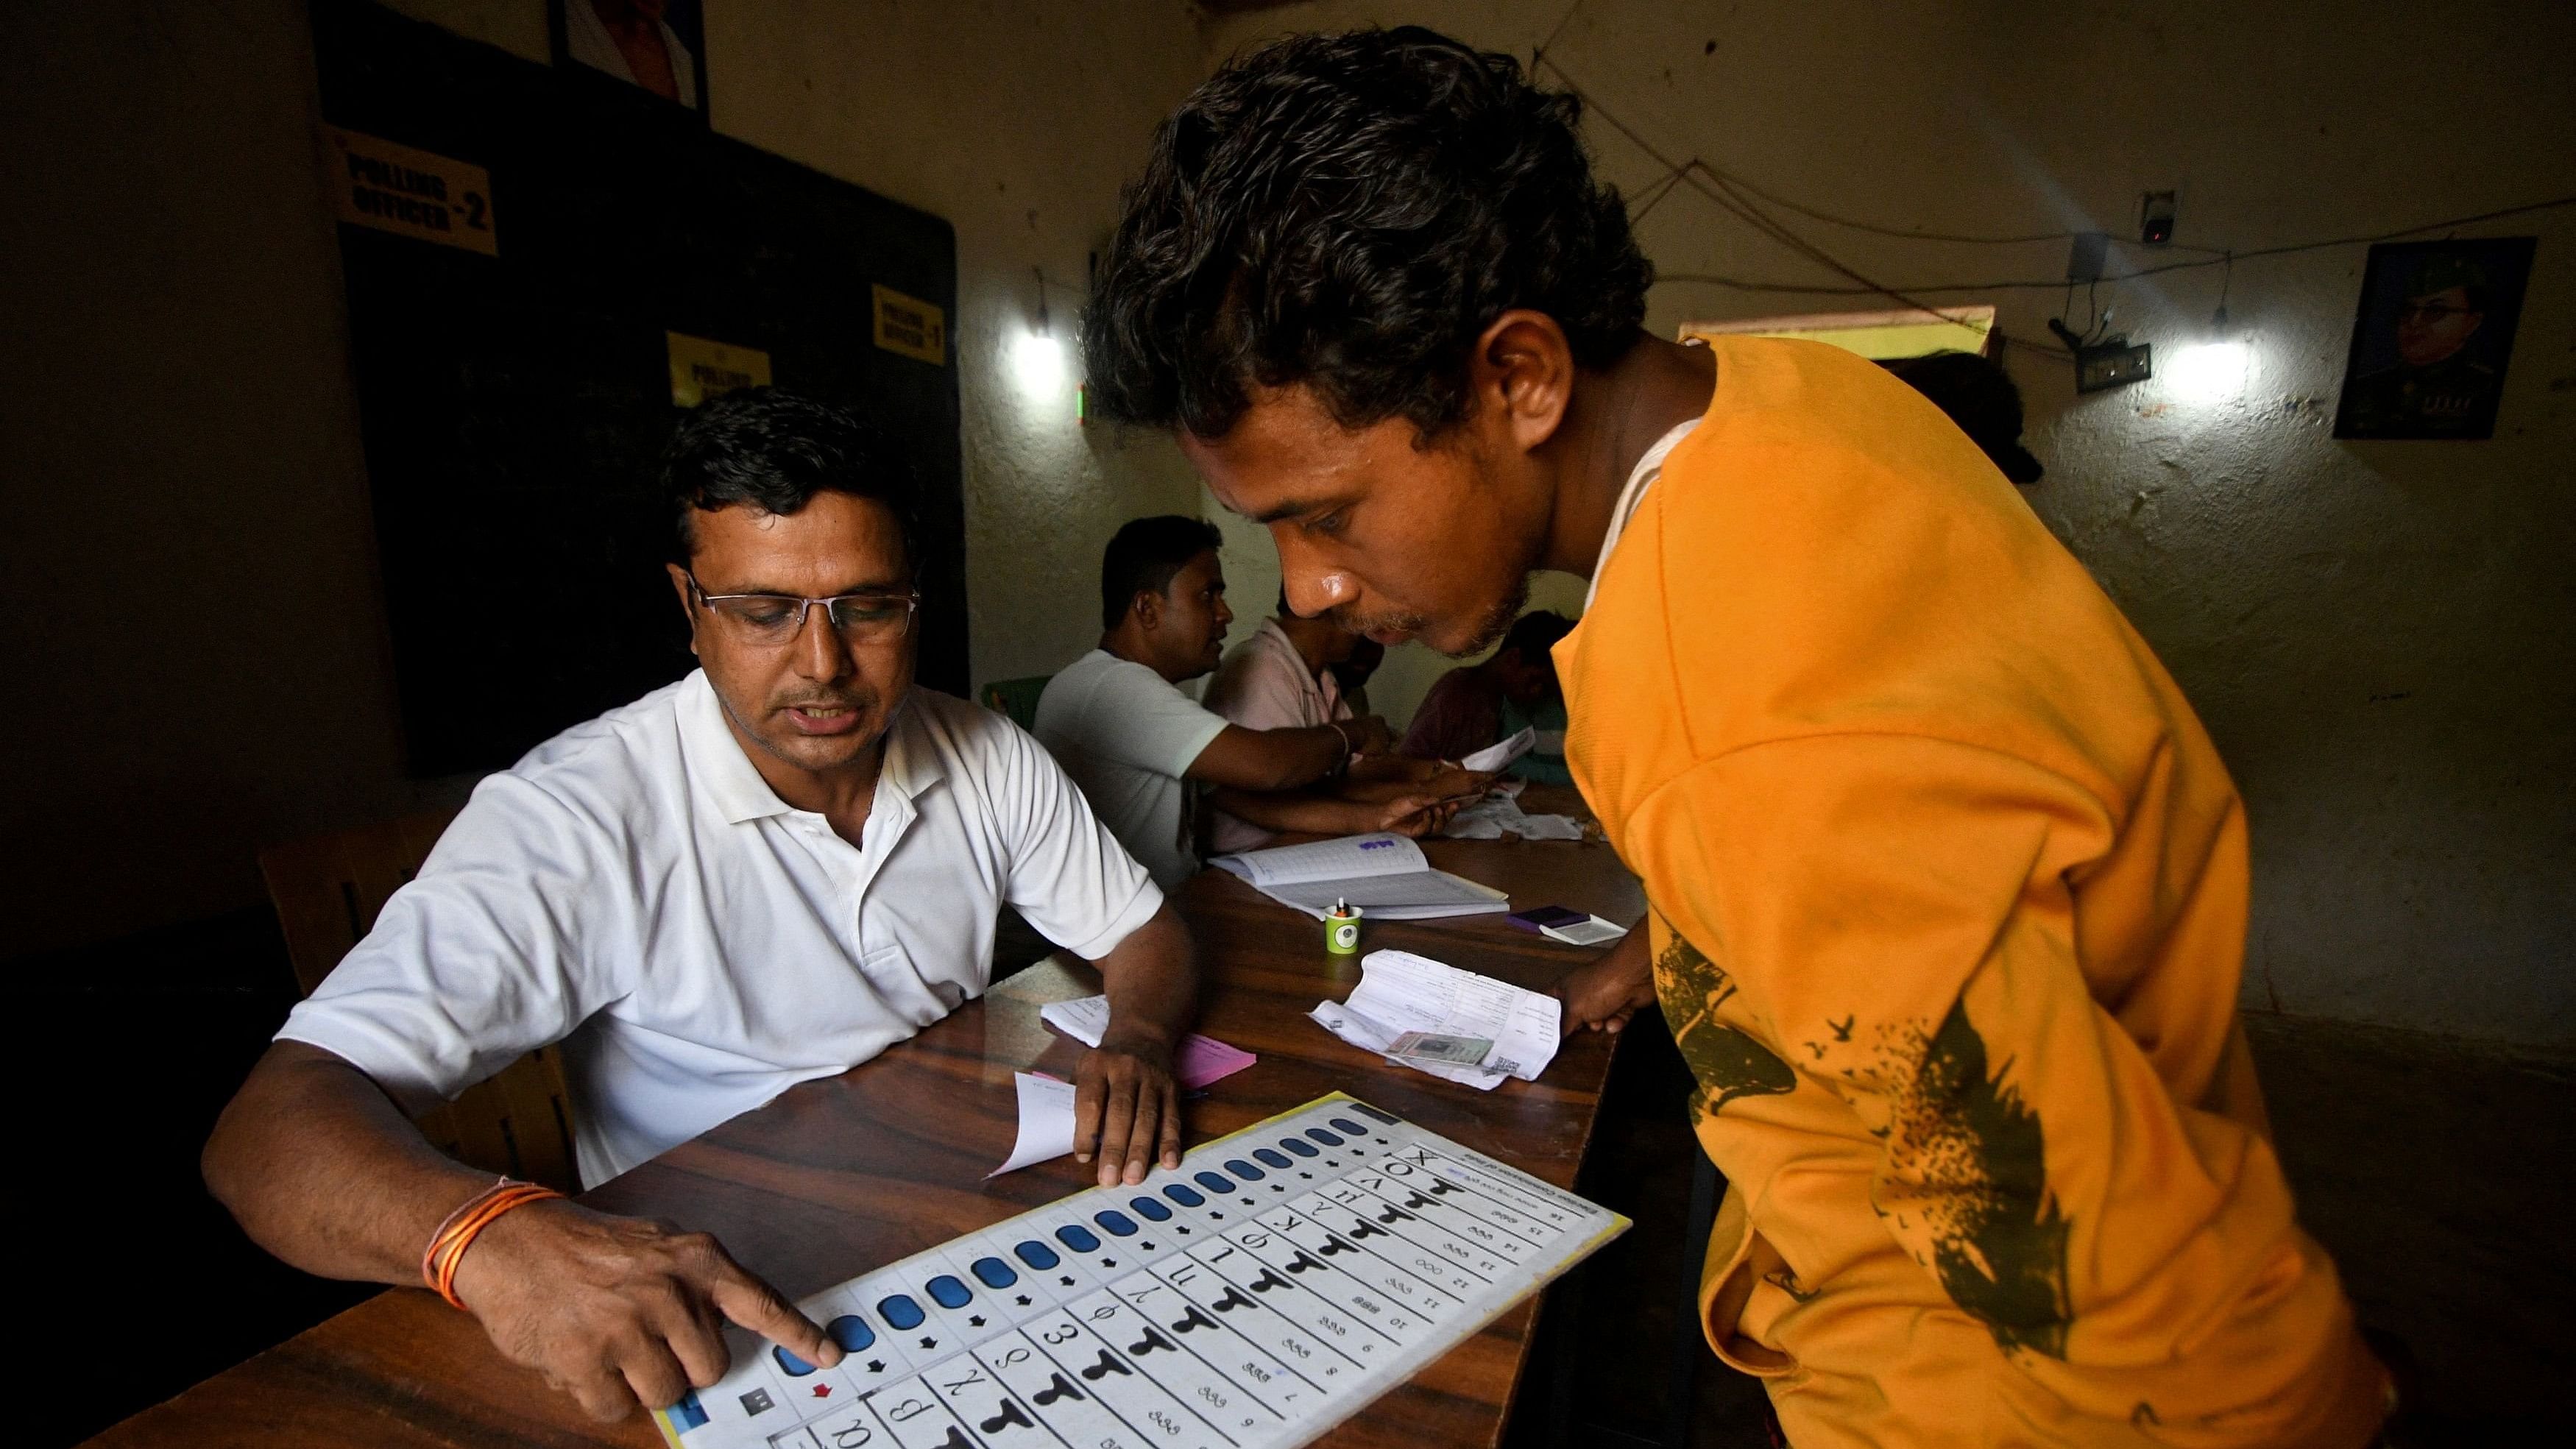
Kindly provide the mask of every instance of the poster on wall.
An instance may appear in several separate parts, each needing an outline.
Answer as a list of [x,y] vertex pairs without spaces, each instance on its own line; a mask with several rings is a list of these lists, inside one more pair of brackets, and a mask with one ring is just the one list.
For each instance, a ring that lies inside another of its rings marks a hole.
[[2497,407],[2537,239],[2525,237],[2381,244],[2371,247],[2333,436],[2344,439],[2487,439],[2493,435]]
[[764,351],[677,332],[666,332],[672,405],[683,409],[694,408],[707,400],[739,389],[772,385],[770,356]]
[[556,65],[583,66],[704,115],[706,91],[702,5],[699,0],[549,0]]

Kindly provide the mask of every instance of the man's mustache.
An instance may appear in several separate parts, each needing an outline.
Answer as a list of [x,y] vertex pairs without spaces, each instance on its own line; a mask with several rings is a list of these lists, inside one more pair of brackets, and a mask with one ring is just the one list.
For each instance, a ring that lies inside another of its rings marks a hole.
[[816,709],[847,708],[861,712],[877,704],[878,698],[872,691],[853,695],[839,696],[821,696],[781,700],[774,703],[773,709]]

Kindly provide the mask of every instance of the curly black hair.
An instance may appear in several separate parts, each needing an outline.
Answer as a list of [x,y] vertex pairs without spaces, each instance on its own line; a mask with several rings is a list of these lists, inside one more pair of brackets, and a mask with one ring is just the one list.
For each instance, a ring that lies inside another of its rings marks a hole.
[[818,491],[836,491],[875,501],[894,514],[901,530],[907,569],[919,568],[917,528],[918,487],[909,467],[876,428],[854,412],[774,387],[735,390],[701,404],[686,414],[662,455],[661,478],[675,516],[676,562],[686,565],[694,553],[694,516],[736,505],[778,515],[797,514]]
[[1430,438],[1466,415],[1469,354],[1477,337],[1506,309],[1534,308],[1562,326],[1579,366],[1608,367],[1638,339],[1653,269],[1634,242],[1620,195],[1594,179],[1578,133],[1579,100],[1533,87],[1510,55],[1481,52],[1424,28],[1285,38],[1235,60],[1199,87],[1157,131],[1144,174],[1123,194],[1124,211],[1083,322],[1089,397],[1108,417],[1220,438],[1240,419],[1253,388],[1306,383],[1345,428],[1404,416]]

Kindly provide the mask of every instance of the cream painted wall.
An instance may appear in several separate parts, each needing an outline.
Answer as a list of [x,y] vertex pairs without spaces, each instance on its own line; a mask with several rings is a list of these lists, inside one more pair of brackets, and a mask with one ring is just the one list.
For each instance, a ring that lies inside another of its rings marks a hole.
[[[2237,265],[2229,311],[2254,344],[2244,385],[2202,398],[2165,381],[2077,399],[2065,364],[2018,353],[2008,361],[2031,407],[2030,443],[2051,471],[2027,496],[2149,637],[2194,700],[2243,786],[2253,824],[2258,882],[2246,995],[2254,1005],[2547,1045],[2576,1042],[2576,478],[2576,211],[2463,228],[2462,235],[2539,235],[2538,260],[2493,442],[2344,444],[2328,436],[2365,255],[2359,246]],[[2071,6],[2028,0],[1927,4],[1584,0],[1568,21],[1566,0],[1463,0],[1459,3],[1293,5],[1211,25],[1209,64],[1268,33],[1366,23],[1421,22],[1524,57],[1564,20],[1549,55],[1660,151],[1706,159],[1817,209],[1903,228],[1986,234],[2130,228],[2140,190],[2180,189],[2179,242],[2242,248],[2363,233],[2576,192],[2576,10],[2550,0],[2445,9],[2308,0],[2259,7],[2208,0]],[[1683,191],[1655,206],[1640,234],[1660,269],[1820,285],[1840,281]],[[1864,272],[1895,284],[2063,276],[2064,243],[1999,248],[1898,241],[1795,217],[1796,227]],[[2167,370],[2208,325],[2220,276],[2206,270],[2103,289],[2120,329],[2153,345]],[[1673,281],[1653,293],[1649,323],[1873,306],[1872,300],[1751,292]],[[1634,197],[1663,171],[1597,116],[1588,131],[1602,170]],[[2045,341],[2059,291],[1944,292],[2000,305],[2008,335]]]
[[[0,824],[10,844],[0,880],[0,959],[258,905],[257,847],[456,799],[465,783],[404,780],[348,361],[337,247],[312,157],[313,47],[298,0],[31,0],[0,16],[0,332],[15,363],[0,403],[0,607]],[[765,2],[710,5],[713,121],[724,132],[944,216],[957,227],[972,660],[977,680],[1053,670],[1094,640],[1099,546],[1127,516],[1195,508],[1195,482],[1168,442],[1076,427],[1071,384],[1034,396],[1012,382],[1004,350],[1037,305],[1034,266],[1066,286],[1049,299],[1057,331],[1071,328],[1088,253],[1107,237],[1120,181],[1141,155],[1149,128],[1196,78],[1198,31],[1181,0],[1074,6]],[[405,0],[400,9],[536,60],[547,56],[544,0]]]

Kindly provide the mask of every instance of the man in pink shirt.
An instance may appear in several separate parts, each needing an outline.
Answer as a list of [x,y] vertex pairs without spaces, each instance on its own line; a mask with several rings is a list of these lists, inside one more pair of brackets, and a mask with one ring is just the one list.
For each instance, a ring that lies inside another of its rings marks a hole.
[[[1359,639],[1330,618],[1301,618],[1288,609],[1283,595],[1278,610],[1250,636],[1227,651],[1203,698],[1204,707],[1235,725],[1252,730],[1305,728],[1353,719],[1331,670],[1349,658]],[[1211,852],[1221,854],[1260,848],[1279,830],[1337,834],[1368,830],[1367,820],[1378,801],[1428,786],[1444,798],[1471,798],[1488,778],[1428,762],[1382,754],[1354,759],[1346,778],[1328,787],[1272,792],[1220,788],[1211,793]],[[1360,723],[1383,728],[1383,722],[1372,719]]]
[[1542,784],[1572,784],[1562,758],[1566,713],[1550,650],[1572,627],[1570,619],[1542,610],[1521,616],[1487,660],[1447,671],[1433,686],[1416,712],[1399,752],[1423,759],[1459,759],[1512,736],[1526,726],[1536,731],[1537,744],[1509,767],[1514,777]]

